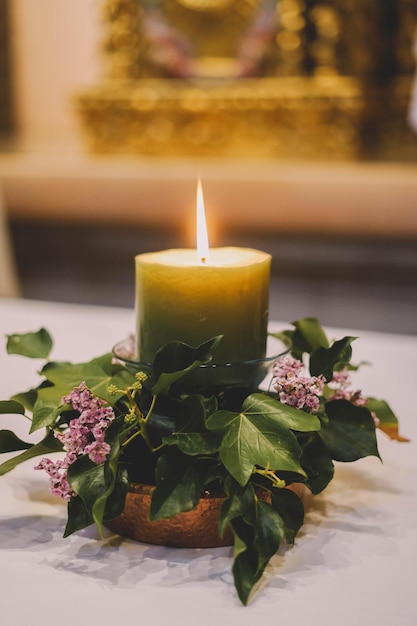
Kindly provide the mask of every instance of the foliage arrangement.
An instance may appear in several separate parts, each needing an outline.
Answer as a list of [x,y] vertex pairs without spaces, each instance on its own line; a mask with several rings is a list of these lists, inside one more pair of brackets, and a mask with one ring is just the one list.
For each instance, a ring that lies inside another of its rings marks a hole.
[[[48,361],[53,341],[46,329],[7,337],[7,353],[47,360],[40,372],[42,379],[39,386],[0,402],[0,413],[30,418],[30,432],[45,430],[44,438],[35,445],[24,441],[9,430],[0,430],[0,453],[18,452],[0,465],[0,474],[5,474],[20,463],[41,456],[36,468],[48,472],[52,492],[68,501],[68,516],[64,537],[95,523],[101,532],[104,525],[121,514],[131,482],[142,482],[154,485],[150,511],[150,520],[164,519],[196,507],[203,492],[225,495],[219,518],[219,536],[230,526],[234,537],[233,575],[238,596],[243,604],[247,604],[251,592],[281,543],[292,544],[304,520],[303,500],[287,486],[301,482],[314,494],[321,492],[333,478],[335,461],[350,462],[371,455],[379,457],[375,428],[383,429],[391,438],[400,439],[397,419],[385,401],[364,397],[361,392],[351,390],[349,373],[358,367],[351,363],[353,336],[330,342],[316,318],[306,318],[293,323],[292,328],[274,335],[284,344],[285,352],[273,365],[269,389],[191,389],[183,384],[191,370],[209,363],[221,337],[215,337],[196,348],[174,341],[159,351],[149,371],[134,371],[108,353],[84,364]],[[57,461],[50,460],[49,454],[61,452]]]

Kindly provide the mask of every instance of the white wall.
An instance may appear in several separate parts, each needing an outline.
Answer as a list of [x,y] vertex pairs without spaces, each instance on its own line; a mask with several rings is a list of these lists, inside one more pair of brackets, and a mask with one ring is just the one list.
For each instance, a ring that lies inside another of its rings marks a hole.
[[47,150],[53,147],[81,143],[81,132],[74,114],[71,99],[74,93],[81,87],[98,83],[102,73],[101,39],[103,35],[100,22],[103,0],[10,0],[16,111],[16,117],[21,133],[22,147],[28,150]]

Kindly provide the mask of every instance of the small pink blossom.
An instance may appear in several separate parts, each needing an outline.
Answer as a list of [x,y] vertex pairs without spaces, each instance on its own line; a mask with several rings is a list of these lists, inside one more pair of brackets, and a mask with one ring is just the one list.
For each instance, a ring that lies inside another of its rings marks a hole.
[[333,390],[333,394],[327,399],[330,400],[343,399],[347,400],[356,406],[364,406],[368,399],[363,395],[361,390],[355,390],[351,389],[351,382],[349,370],[346,366],[343,370],[338,371],[334,371],[332,379],[329,384]]
[[84,382],[68,395],[62,398],[62,402],[69,405],[75,410],[79,412],[79,416],[70,421],[66,430],[55,433],[56,438],[63,444],[63,448],[66,453],[64,459],[55,462],[43,457],[35,469],[44,469],[50,477],[50,488],[52,493],[61,497],[66,500],[70,500],[75,494],[68,483],[67,476],[68,467],[80,456],[87,454],[92,462],[97,464],[104,463],[110,450],[110,445],[104,441],[106,429],[114,418],[114,413],[112,407],[106,405],[105,401],[93,395]]
[[[335,371],[329,385],[332,389],[333,393],[328,397],[328,401],[342,399],[346,400],[357,406],[365,406],[368,401],[368,397],[364,396],[361,390],[353,390],[351,387],[352,384],[349,370],[346,366],[343,370]],[[380,421],[375,412],[371,411],[371,415],[374,421],[376,427],[379,425]]]
[[310,412],[315,412],[319,409],[320,401],[320,395],[323,389],[325,381],[324,376],[301,376],[304,366],[302,362],[288,355],[275,360],[272,371],[274,376],[272,383],[273,388],[277,391],[279,400],[284,403],[302,410],[307,410]]
[[45,470],[50,478],[50,490],[52,494],[60,497],[68,501],[75,495],[70,486],[67,480],[67,464],[63,461],[58,461],[54,462],[47,458],[43,458],[34,469],[39,470]]
[[84,452],[88,455],[91,461],[97,464],[104,463],[111,448],[109,444],[105,442],[98,441],[94,441],[86,447]]

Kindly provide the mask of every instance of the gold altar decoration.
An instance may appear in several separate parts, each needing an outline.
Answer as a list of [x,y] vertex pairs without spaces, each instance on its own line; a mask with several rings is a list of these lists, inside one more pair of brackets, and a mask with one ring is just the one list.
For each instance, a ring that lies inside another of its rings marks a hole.
[[417,155],[417,139],[406,122],[414,70],[412,43],[417,22],[417,9],[411,0],[374,0],[364,3],[359,0],[340,0],[331,3],[318,0],[106,0],[104,7],[106,74],[101,83],[77,95],[76,103],[91,149],[98,153],[132,153],[150,155],[260,156],[290,158],[377,158],[414,159]]

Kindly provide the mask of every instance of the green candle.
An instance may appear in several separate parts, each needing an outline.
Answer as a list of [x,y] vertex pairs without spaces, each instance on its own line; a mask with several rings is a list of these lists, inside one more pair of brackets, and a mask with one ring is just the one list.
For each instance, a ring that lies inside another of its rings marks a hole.
[[200,261],[195,249],[176,249],[136,255],[136,301],[138,357],[141,362],[152,362],[157,351],[168,342],[178,340],[196,346],[217,335],[224,335],[216,351],[212,362],[219,364],[240,362],[265,357],[269,300],[269,279],[271,256],[264,252],[247,248],[211,248],[209,258]]

